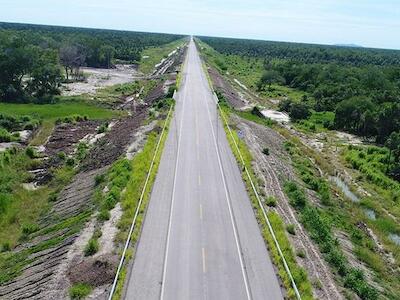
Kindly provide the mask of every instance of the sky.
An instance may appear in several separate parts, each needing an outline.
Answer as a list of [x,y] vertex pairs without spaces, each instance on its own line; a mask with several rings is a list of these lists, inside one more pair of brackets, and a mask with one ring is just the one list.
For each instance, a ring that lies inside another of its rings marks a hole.
[[229,0],[101,0],[0,0],[0,21],[71,26],[172,33],[257,39],[327,44],[354,44],[370,47],[400,49],[400,0],[261,0],[249,0],[245,1]]

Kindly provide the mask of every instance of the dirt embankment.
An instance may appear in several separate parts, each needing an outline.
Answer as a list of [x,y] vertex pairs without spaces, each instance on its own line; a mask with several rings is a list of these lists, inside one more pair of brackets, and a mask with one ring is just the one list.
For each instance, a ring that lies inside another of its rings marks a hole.
[[[255,160],[254,167],[257,176],[262,179],[263,183],[261,187],[266,195],[273,196],[277,199],[277,205],[274,209],[282,218],[285,224],[293,224],[295,227],[296,235],[289,235],[291,243],[296,251],[306,253],[304,258],[297,257],[298,262],[307,272],[312,282],[321,282],[321,288],[314,288],[314,294],[317,299],[343,299],[339,288],[336,284],[332,275],[318,248],[312,241],[303,227],[298,220],[296,213],[289,203],[289,201],[283,190],[283,184],[285,180],[296,180],[295,174],[290,162],[290,158],[285,152],[283,146],[285,139],[280,134],[269,128],[236,117],[235,120],[237,126],[242,132],[246,143],[250,149]],[[265,155],[262,151],[265,147],[269,148],[269,156]]]
[[230,105],[237,109],[243,109],[247,104],[242,98],[239,94],[231,85],[216,69],[209,67],[208,70],[211,79],[213,83],[214,89],[221,92]]
[[186,45],[178,48],[171,53],[168,57],[163,59],[160,63],[156,65],[154,70],[150,77],[154,78],[162,75],[168,73],[174,73],[178,71],[179,71],[179,67],[183,62],[187,50],[187,46]]

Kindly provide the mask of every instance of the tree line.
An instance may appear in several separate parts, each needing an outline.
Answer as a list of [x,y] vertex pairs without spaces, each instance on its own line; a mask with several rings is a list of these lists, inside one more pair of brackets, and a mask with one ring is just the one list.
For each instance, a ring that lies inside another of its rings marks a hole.
[[81,66],[111,68],[114,60],[130,63],[139,63],[143,49],[168,43],[183,37],[178,35],[95,29],[38,25],[7,23],[0,23],[0,101],[19,102],[30,101],[47,101],[60,92],[58,91],[65,74],[66,80],[81,77],[79,70]]
[[294,60],[305,63],[331,63],[331,62],[356,66],[369,65],[376,65],[380,66],[389,65],[400,65],[400,51],[394,50],[356,47],[348,47],[324,45],[297,43],[281,42],[254,40],[208,37],[200,37],[201,40],[209,45],[217,51],[223,54],[232,55],[236,55],[261,58],[267,60],[275,59]]

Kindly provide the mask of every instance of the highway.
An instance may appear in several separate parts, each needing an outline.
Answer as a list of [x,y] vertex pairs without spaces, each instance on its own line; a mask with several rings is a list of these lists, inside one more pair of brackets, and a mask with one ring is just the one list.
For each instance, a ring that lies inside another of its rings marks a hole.
[[198,52],[191,40],[183,72],[183,82],[177,98],[175,114],[172,120],[143,226],[134,261],[129,268],[125,299],[245,299],[283,299],[282,290],[259,228],[236,161],[232,153],[218,115],[214,99],[202,67]]

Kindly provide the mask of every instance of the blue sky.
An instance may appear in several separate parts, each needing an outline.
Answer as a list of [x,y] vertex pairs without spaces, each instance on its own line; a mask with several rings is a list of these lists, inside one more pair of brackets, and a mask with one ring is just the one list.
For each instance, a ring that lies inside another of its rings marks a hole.
[[48,24],[117,29],[158,32],[178,33],[273,40],[331,44],[353,43],[372,47],[400,49],[400,0],[297,0],[249,0],[245,1],[229,0],[95,0],[0,0],[0,21]]

